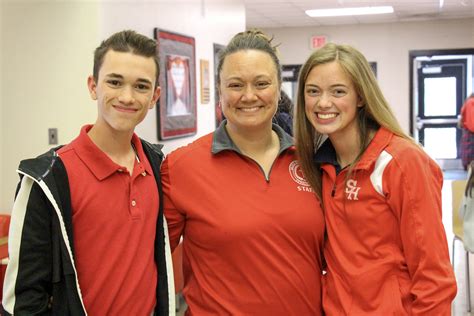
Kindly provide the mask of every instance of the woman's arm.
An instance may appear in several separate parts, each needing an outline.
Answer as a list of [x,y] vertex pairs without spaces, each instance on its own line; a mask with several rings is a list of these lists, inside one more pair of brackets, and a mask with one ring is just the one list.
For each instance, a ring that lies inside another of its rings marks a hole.
[[172,176],[170,172],[170,169],[168,156],[163,162],[161,169],[161,176],[163,188],[164,202],[164,214],[166,218],[168,225],[169,234],[171,249],[172,252],[178,245],[184,229],[185,225],[185,215],[180,212],[176,206],[174,199],[173,192],[176,188],[173,187]]

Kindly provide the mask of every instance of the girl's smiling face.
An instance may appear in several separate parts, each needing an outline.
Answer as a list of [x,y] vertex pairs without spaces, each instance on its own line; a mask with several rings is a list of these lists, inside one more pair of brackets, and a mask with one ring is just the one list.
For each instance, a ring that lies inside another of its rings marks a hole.
[[336,60],[328,63],[315,66],[310,72],[305,82],[305,110],[306,116],[318,133],[327,134],[331,139],[335,137],[344,137],[350,133],[359,133],[357,121],[357,108],[362,106],[354,85],[351,79]]

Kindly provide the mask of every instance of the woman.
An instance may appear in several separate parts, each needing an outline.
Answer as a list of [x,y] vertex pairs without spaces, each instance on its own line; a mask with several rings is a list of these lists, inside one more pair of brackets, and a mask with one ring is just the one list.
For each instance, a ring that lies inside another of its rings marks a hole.
[[183,260],[184,286],[183,294],[188,305],[187,315],[321,315],[321,254],[324,231],[323,215],[318,201],[305,179],[297,162],[291,137],[276,125],[272,125],[272,119],[277,109],[281,82],[280,64],[270,40],[259,31],[248,31],[235,35],[220,56],[218,66],[220,103],[226,118],[214,133],[207,135],[168,155],[162,166],[165,215],[168,222],[171,247],[175,248],[183,236]]
[[381,91],[366,59],[362,54],[350,46],[328,44],[312,54],[303,66],[300,73],[296,119],[296,142],[302,167],[307,179],[323,201],[328,239],[324,252],[328,270],[323,280],[323,309],[327,315],[449,315],[451,302],[456,292],[456,285],[449,259],[447,244],[441,216],[441,201],[442,173],[434,161],[402,131]]

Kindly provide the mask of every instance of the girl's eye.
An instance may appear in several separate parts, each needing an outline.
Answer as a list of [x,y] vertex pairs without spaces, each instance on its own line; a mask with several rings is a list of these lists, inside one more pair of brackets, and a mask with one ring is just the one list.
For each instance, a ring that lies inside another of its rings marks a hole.
[[317,89],[312,88],[308,88],[307,90],[306,88],[306,94],[313,96],[319,95],[319,90]]
[[338,89],[334,90],[334,95],[337,96],[342,96],[346,95],[346,91],[342,89]]

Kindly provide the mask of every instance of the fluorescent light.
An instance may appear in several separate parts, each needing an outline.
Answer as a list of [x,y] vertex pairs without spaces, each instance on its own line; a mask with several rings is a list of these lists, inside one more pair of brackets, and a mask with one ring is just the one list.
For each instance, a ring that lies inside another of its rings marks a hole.
[[440,9],[443,8],[444,4],[444,0],[439,0],[439,7]]
[[380,6],[378,7],[360,7],[346,8],[330,9],[326,9],[306,10],[305,12],[308,16],[313,17],[320,17],[343,16],[365,15],[374,14],[380,14],[393,13],[394,11],[392,6]]

